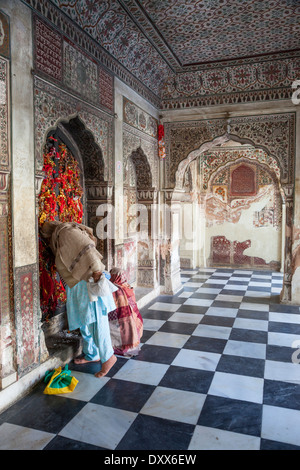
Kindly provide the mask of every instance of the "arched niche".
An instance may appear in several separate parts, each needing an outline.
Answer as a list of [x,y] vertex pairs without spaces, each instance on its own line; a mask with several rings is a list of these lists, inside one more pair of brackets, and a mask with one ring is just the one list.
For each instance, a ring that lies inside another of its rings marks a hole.
[[[242,157],[237,159],[233,158],[222,165],[211,175],[207,189],[203,198],[205,217],[205,234],[207,265],[213,267],[225,266],[231,268],[280,270],[282,258],[282,245],[284,229],[282,214],[283,202],[280,183],[273,169],[257,160]],[[214,154],[218,156],[218,151]]]
[[[104,162],[101,148],[95,141],[93,134],[86,127],[79,117],[75,117],[68,120],[60,120],[55,128],[51,128],[47,133],[45,141],[47,147],[48,138],[53,137],[64,144],[68,149],[76,160],[80,170],[80,182],[83,189],[83,195],[82,199],[83,209],[83,216],[82,223],[91,227],[96,235],[96,227],[101,218],[95,214],[100,204],[106,204],[111,202],[111,189],[104,177]],[[46,343],[51,346],[53,335],[65,328],[66,328],[66,317],[65,304],[61,303],[50,318],[51,324],[44,325]],[[103,260],[108,270],[112,265],[112,240],[98,240],[97,247],[103,256]]]

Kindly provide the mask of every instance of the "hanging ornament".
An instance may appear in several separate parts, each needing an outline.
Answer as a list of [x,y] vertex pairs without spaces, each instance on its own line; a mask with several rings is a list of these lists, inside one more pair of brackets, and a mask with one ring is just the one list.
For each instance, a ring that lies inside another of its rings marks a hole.
[[159,157],[160,159],[164,159],[166,156],[165,146],[164,133],[164,128],[163,124],[159,124],[158,127],[158,149]]

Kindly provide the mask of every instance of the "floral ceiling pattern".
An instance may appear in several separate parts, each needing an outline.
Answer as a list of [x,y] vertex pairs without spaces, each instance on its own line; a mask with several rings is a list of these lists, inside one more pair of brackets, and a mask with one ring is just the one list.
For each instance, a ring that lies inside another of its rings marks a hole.
[[188,72],[205,70],[225,65],[241,65],[250,60],[279,59],[283,56],[300,52],[300,0],[118,0],[50,0],[56,6],[122,65],[158,96],[167,80],[172,80],[176,75]]

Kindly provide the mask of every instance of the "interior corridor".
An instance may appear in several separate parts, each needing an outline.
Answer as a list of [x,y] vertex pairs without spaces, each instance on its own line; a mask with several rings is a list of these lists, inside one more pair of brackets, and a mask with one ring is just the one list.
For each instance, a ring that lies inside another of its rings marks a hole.
[[93,376],[100,364],[76,365],[70,362],[69,367],[79,382],[73,393],[58,396],[43,395],[45,384],[40,382],[32,392],[0,415],[0,449],[71,450],[217,450],[300,449],[300,409],[299,346],[300,322],[299,307],[280,304],[279,299],[283,275],[277,272],[227,269],[182,270],[183,289],[175,296],[160,296],[140,311],[145,322],[140,354],[134,358],[118,357],[117,363],[105,378],[98,379]]

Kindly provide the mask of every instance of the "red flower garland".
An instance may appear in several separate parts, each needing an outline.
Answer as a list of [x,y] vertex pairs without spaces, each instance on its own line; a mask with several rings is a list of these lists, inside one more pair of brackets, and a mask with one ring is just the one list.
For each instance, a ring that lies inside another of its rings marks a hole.
[[[39,197],[39,226],[41,227],[45,221],[49,221],[58,220],[62,222],[74,222],[81,223],[83,216],[83,208],[81,200],[83,194],[83,190],[80,184],[80,170],[77,162],[71,153],[63,143],[58,142],[59,152],[56,151],[54,145],[44,152],[44,164],[43,169],[45,177],[42,183],[41,191]],[[40,301],[43,314],[43,320],[48,320],[54,313],[58,305],[66,302],[66,293],[62,282],[57,272],[53,254],[45,241],[40,236],[39,246],[40,288]]]

